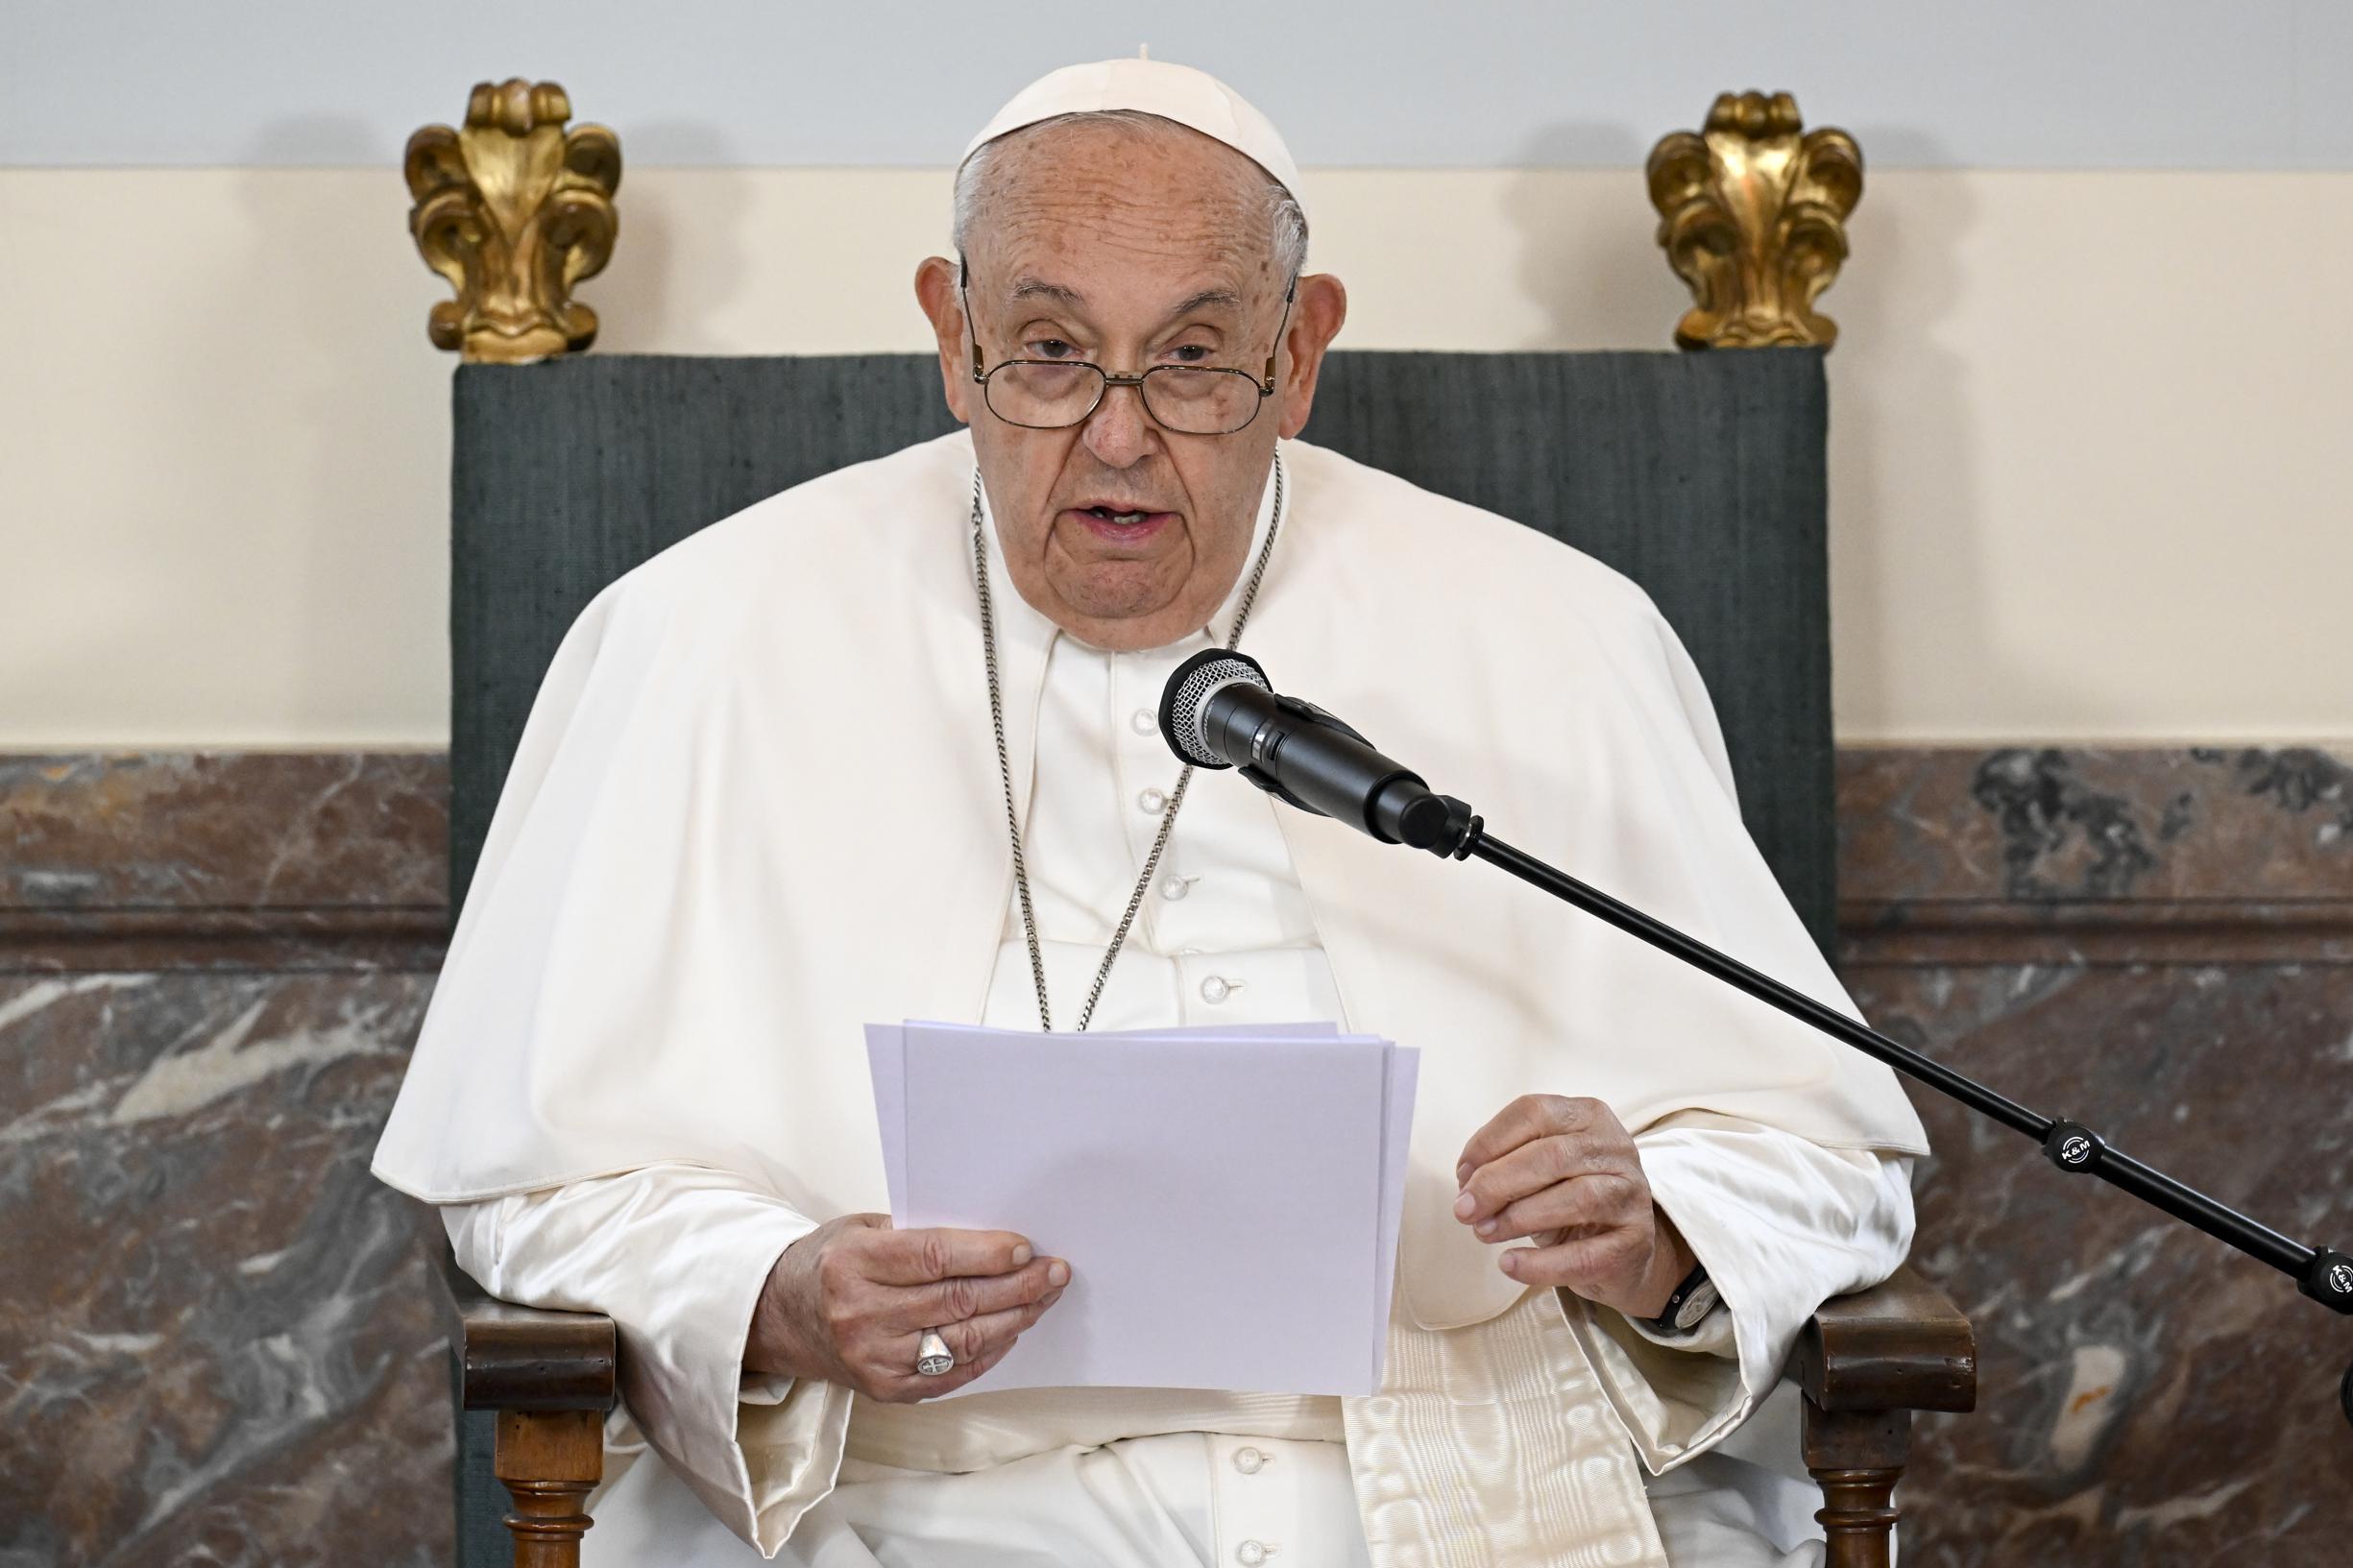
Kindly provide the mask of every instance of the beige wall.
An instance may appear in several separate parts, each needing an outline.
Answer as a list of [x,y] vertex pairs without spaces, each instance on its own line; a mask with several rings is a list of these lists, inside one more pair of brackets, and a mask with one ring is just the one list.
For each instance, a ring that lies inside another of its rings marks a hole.
[[[2353,238],[2353,174],[1966,173],[1878,172],[1852,227],[1856,259],[1826,303],[1848,334],[1833,355],[1832,504],[1838,725],[1845,740],[2341,740],[2353,736],[2341,606],[2353,579],[2353,518],[2339,478],[2353,419],[2353,324],[2340,303]],[[444,621],[449,359],[425,341],[425,311],[443,292],[404,237],[405,190],[392,170],[0,171],[0,746],[438,744],[446,732]],[[1588,171],[1326,172],[1310,175],[1318,263],[1349,280],[1354,313],[1344,344],[1392,348],[1661,347],[1684,300],[1655,250],[1638,177]],[[745,353],[922,348],[907,286],[914,259],[939,245],[947,178],[923,172],[633,169],[623,182],[618,259],[581,293],[605,318],[600,350]]]

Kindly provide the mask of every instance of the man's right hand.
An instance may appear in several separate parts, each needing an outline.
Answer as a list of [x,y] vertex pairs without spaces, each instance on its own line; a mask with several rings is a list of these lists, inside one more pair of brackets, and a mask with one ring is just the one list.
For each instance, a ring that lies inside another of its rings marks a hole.
[[[940,1228],[895,1230],[886,1216],[861,1213],[830,1220],[784,1250],[772,1267],[754,1313],[743,1361],[745,1372],[818,1379],[842,1385],[878,1401],[908,1404],[952,1391],[985,1373],[1061,1294],[1070,1271],[1064,1260],[1034,1257],[1027,1239],[1010,1232]],[[922,1334],[936,1329],[957,1360],[950,1372],[931,1377],[914,1371]]]

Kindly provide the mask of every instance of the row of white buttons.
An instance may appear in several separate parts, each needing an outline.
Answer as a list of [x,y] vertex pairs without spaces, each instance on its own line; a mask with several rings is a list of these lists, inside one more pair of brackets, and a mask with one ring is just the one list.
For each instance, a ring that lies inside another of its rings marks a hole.
[[[1222,1004],[1242,982],[1212,975],[1202,980],[1198,991],[1204,1002],[1213,1005]],[[1198,876],[1169,876],[1160,883],[1160,894],[1165,902],[1183,901]],[[1142,790],[1135,800],[1139,810],[1148,815],[1159,815],[1168,806],[1168,795],[1157,787]],[[1130,728],[1141,736],[1157,732],[1157,718],[1152,711],[1140,708],[1131,713]],[[1266,1457],[1256,1449],[1245,1449],[1235,1457],[1239,1466],[1245,1454],[1252,1457],[1252,1463],[1244,1471],[1250,1474]],[[1244,1543],[1247,1549],[1264,1550],[1255,1542]],[[1251,1563],[1263,1558],[1245,1558]]]
[[[1260,1568],[1276,1550],[1273,1545],[1253,1538],[1238,1542],[1235,1553],[1236,1561],[1244,1568]],[[1236,1470],[1245,1475],[1255,1475],[1273,1457],[1254,1447],[1246,1446],[1233,1453],[1232,1462]]]

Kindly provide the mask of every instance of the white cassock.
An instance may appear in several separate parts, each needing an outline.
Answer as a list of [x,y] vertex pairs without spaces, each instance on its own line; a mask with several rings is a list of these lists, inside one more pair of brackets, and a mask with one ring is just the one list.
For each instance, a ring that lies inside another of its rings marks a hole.
[[[583,615],[543,687],[376,1170],[392,1184],[443,1205],[460,1265],[501,1297],[614,1315],[625,1351],[588,1562],[875,1564],[1676,1564],[1818,1563],[1814,1488],[1723,1449],[1774,1387],[1795,1333],[1824,1297],[1883,1279],[1909,1247],[1909,1159],[1926,1142],[1887,1072],[1489,872],[1371,843],[1214,774],[1198,774],[1093,1026],[1333,1020],[1424,1048],[1404,1250],[1384,1391],[1368,1399],[1165,1389],[1040,1389],[885,1407],[831,1385],[740,1375],[747,1322],[773,1258],[828,1215],[885,1208],[858,1022],[912,1015],[1031,1027],[1037,1016],[998,800],[967,550],[972,448],[961,432],[770,498],[622,579]],[[1680,645],[1633,585],[1558,543],[1300,443],[1285,443],[1286,515],[1243,647],[1480,808],[1502,833],[1818,996],[1847,1003],[1740,829],[1712,712]],[[1011,755],[1051,998],[1068,1027],[1148,853],[1177,774],[1152,718],[1169,671],[1228,629],[1241,586],[1204,632],[1159,650],[1110,655],[1062,633],[1013,591],[986,528]],[[1633,1127],[1653,1188],[1728,1302],[1692,1336],[1669,1341],[1575,1297],[1513,1283],[1450,1214],[1453,1162],[1469,1131],[1522,1091],[1599,1095]],[[1429,658],[1433,694],[1383,662]],[[1792,1464],[1785,1424],[1761,1446]]]

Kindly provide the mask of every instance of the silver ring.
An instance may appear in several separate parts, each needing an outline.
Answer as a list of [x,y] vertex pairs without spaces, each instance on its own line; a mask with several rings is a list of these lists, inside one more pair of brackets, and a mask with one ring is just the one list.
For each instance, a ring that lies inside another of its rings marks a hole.
[[927,1330],[921,1339],[915,1367],[916,1372],[925,1376],[937,1376],[949,1372],[956,1364],[955,1359],[941,1335],[935,1330]]

